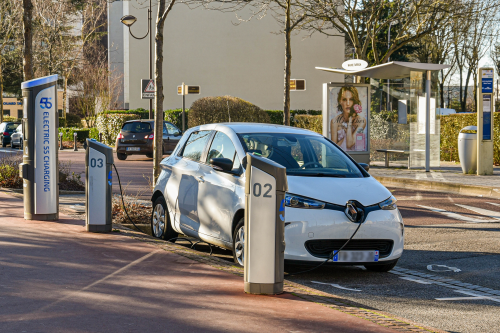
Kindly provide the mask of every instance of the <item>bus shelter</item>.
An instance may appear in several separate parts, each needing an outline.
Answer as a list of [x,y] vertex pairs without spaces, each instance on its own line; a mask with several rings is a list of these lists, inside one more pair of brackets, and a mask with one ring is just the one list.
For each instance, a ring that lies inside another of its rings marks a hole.
[[[372,155],[378,150],[400,151],[408,160],[408,167],[413,168],[425,167],[425,171],[430,171],[430,167],[440,167],[440,116],[439,106],[443,102],[438,79],[439,71],[450,67],[449,65],[402,62],[396,61],[358,70],[350,70],[320,67],[316,69],[334,73],[369,78],[369,83],[330,82],[323,85],[323,134],[330,138],[344,149],[357,161],[367,163]],[[346,133],[352,133],[351,139]]]

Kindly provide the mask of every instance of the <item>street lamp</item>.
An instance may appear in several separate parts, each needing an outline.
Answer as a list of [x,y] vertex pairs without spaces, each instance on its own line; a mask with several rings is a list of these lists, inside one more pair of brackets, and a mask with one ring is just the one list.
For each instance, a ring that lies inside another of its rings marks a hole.
[[[387,111],[391,111],[392,108],[389,107],[391,106],[390,99],[390,81],[391,80],[387,79]],[[398,20],[394,20],[389,23],[388,36],[388,52],[390,48],[391,27],[391,26],[399,23],[399,21]],[[390,62],[390,55],[388,58],[388,62]]]
[[[151,4],[151,0],[149,0],[148,17],[148,30],[146,34],[142,37],[137,37],[133,34],[131,30],[131,26],[137,21],[136,17],[132,15],[127,15],[123,16],[120,20],[122,23],[128,27],[130,35],[136,39],[140,40],[146,38],[149,34],[149,79],[151,80],[153,76],[152,61],[152,42],[150,33],[152,16]],[[149,98],[149,119],[153,119],[153,115],[152,106],[153,100]]]

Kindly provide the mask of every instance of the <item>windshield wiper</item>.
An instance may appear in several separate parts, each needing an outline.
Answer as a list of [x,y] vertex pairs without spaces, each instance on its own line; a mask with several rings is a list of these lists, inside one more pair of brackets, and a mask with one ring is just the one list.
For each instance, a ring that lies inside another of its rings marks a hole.
[[322,173],[297,173],[299,172],[294,173],[290,172],[289,175],[294,176],[300,176],[319,177],[329,177],[344,178],[347,176],[338,174]]

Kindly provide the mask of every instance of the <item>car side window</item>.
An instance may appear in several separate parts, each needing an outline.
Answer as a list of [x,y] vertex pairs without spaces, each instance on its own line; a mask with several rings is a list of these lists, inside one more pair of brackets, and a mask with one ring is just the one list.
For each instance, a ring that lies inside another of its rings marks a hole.
[[165,125],[166,131],[167,129],[168,134],[176,136],[180,134],[180,130],[178,128],[171,124],[166,122]]
[[217,132],[214,138],[210,147],[209,152],[207,156],[207,163],[210,163],[210,158],[227,158],[233,162],[233,171],[239,169],[240,165],[239,160],[237,157],[236,150],[234,145],[230,138],[225,134],[221,132]]
[[201,161],[201,156],[208,140],[210,137],[212,131],[198,131],[191,133],[188,139],[180,156],[196,161]]

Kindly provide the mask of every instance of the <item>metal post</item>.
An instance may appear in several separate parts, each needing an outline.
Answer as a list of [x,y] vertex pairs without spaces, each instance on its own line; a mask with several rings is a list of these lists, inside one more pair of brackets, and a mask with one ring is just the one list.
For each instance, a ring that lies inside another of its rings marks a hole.
[[427,71],[426,74],[426,120],[425,127],[426,125],[425,136],[425,170],[426,172],[430,172],[430,116],[431,118],[430,110],[430,106],[431,84],[431,71]]
[[185,85],[183,81],[182,86],[182,130],[184,133],[185,129]]
[[75,131],[74,136],[74,151],[78,151],[77,144],[77,134]]
[[60,148],[58,149],[62,150],[64,149],[63,146],[63,139],[62,141],[63,137],[63,133],[59,133],[60,143]]
[[102,142],[102,133],[99,133],[99,142]]
[[[153,77],[152,56],[152,32],[149,37],[149,77],[150,81]],[[148,32],[150,31],[151,27],[152,15],[151,4],[151,0],[149,1],[148,18]],[[153,119],[153,99],[149,99],[149,119]]]

